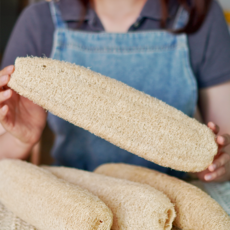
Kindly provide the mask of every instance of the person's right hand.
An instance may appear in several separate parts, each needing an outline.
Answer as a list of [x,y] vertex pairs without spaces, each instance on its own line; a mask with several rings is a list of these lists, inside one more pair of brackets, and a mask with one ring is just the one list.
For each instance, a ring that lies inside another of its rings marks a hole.
[[7,86],[10,79],[10,75],[14,72],[14,66],[9,66],[0,71],[0,122],[4,129],[23,143],[32,145],[39,141],[41,135],[44,128],[46,122],[46,118],[47,114],[43,108],[35,104],[31,101],[22,96],[21,96]]

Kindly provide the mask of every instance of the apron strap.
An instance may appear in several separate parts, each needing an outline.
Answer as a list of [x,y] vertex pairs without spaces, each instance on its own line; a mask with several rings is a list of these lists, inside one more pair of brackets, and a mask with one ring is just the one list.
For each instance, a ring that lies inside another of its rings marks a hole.
[[63,20],[61,16],[61,14],[58,4],[53,1],[51,1],[49,2],[51,14],[54,25],[56,29],[59,28],[67,28],[67,26],[65,22]]
[[173,29],[176,30],[183,28],[187,23],[189,18],[188,12],[181,6],[178,10],[175,20],[174,24]]

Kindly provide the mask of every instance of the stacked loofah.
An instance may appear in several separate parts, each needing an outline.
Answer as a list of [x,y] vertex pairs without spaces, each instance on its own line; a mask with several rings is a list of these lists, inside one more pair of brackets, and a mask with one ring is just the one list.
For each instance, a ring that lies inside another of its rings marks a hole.
[[59,179],[46,170],[25,162],[17,160],[0,160],[0,201],[5,207],[23,220],[41,230],[111,230],[113,216],[109,208],[97,197],[80,187]]
[[15,64],[15,70],[8,85],[20,94],[28,98],[58,116],[97,135],[122,148],[139,156],[163,166],[169,167],[183,171],[201,171],[207,168],[212,162],[217,152],[217,146],[214,135],[210,129],[165,103],[113,79],[101,75],[83,67],[68,63],[46,58],[31,58],[17,58]]
[[101,199],[112,210],[114,217],[112,229],[113,230],[171,230],[173,221],[175,217],[174,207],[166,195],[150,186],[125,180],[119,179],[71,168],[59,167],[44,167],[58,177],[67,181],[78,185],[88,190]]
[[[34,230],[38,229],[47,230],[83,229],[92,230],[106,229],[119,230],[146,230],[150,229],[159,230],[201,230],[230,230],[230,218],[217,203],[206,194],[197,188],[180,180],[155,171],[140,167],[121,164],[109,164],[99,167],[96,171],[113,177],[106,176],[75,169],[54,167],[46,167],[42,169],[24,162],[16,160],[2,160],[0,164],[0,230]],[[114,222],[112,226],[112,215],[106,206],[97,198],[85,190],[75,185],[70,185],[73,183],[87,189],[99,197],[110,207],[114,214]],[[165,195],[153,188],[156,188],[165,193],[175,205],[177,216],[174,222],[175,225],[181,228],[172,227],[172,223],[175,216],[175,212],[173,206]],[[144,183],[141,184],[121,179],[112,178],[114,177],[123,178],[134,181]],[[72,183],[64,182],[62,179]],[[74,200],[73,196],[78,198]],[[77,197],[76,192],[79,193]]]
[[27,223],[19,218],[15,216],[15,214],[10,211],[6,209],[4,205],[0,203],[0,229],[3,230],[37,230],[33,226]]
[[230,230],[230,218],[220,205],[215,201],[208,195],[196,187],[178,179],[161,173],[156,171],[141,167],[122,164],[107,164],[101,166],[95,170],[95,172],[109,176],[125,179],[149,185],[165,193],[175,205],[175,209],[177,214],[174,225],[184,230]]

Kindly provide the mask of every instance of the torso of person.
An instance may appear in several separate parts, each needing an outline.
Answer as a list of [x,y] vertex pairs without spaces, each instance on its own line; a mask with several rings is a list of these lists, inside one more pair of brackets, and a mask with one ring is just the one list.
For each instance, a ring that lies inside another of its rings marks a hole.
[[[89,68],[104,75],[115,79],[159,99],[176,108],[182,111],[189,116],[193,116],[197,102],[197,84],[190,65],[187,38],[186,34],[176,35],[163,30],[155,31],[127,32],[128,33],[114,32],[102,32],[98,33],[70,30],[62,19],[58,5],[51,2],[50,7],[55,27],[54,39],[51,58],[66,61]],[[157,165],[119,148],[104,140],[49,113],[48,117],[48,121],[51,128],[56,134],[56,138],[52,153],[56,161],[55,164],[78,168],[91,171],[101,164],[112,162],[121,162],[143,166],[154,169],[180,177],[184,174]],[[187,13],[181,8],[178,12],[174,25],[175,29],[181,28],[187,21]]]

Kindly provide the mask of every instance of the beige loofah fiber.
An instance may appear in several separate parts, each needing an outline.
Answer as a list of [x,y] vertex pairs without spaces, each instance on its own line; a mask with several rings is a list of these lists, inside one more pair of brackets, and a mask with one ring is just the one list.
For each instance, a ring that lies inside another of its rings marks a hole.
[[3,230],[36,230],[36,228],[22,220],[18,217],[15,216],[15,214],[8,210],[4,205],[0,203],[0,229]]
[[165,193],[175,205],[175,209],[177,214],[176,218],[173,224],[178,227],[184,230],[230,230],[230,218],[220,205],[208,195],[196,187],[183,181],[178,179],[161,173],[156,171],[141,167],[122,164],[106,164],[97,168],[95,171],[97,173],[138,182],[149,185]]
[[123,149],[163,166],[183,171],[201,171],[205,169],[212,163],[213,159],[217,152],[217,146],[214,135],[210,129],[165,103],[128,86],[123,83],[94,72],[86,68],[63,62],[46,58],[31,58],[17,58],[15,64],[15,70],[8,85],[17,92],[33,101],[58,116],[72,123],[85,129]]
[[112,211],[114,216],[112,230],[171,230],[173,221],[175,217],[174,207],[166,195],[150,186],[125,180],[105,176],[94,173],[71,168],[57,167],[44,167],[58,177],[70,182],[78,185],[88,190],[99,197]]
[[59,179],[49,172],[32,164],[17,160],[0,160],[0,201],[5,207],[23,220],[41,230],[111,230],[113,216],[109,208],[97,197],[82,188]]

